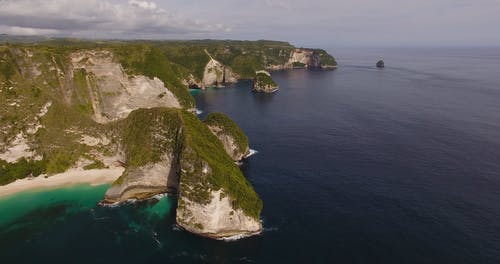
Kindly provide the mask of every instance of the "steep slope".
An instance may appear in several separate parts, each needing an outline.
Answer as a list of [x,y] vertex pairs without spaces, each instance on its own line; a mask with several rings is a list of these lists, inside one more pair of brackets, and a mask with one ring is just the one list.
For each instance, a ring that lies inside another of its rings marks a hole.
[[[337,64],[334,58],[327,54],[324,50],[318,49],[307,49],[299,48],[301,49],[296,49],[292,52],[288,61],[283,67],[284,69],[295,68],[325,69],[333,69],[337,67]],[[275,65],[270,68],[279,68],[280,66]]]
[[[0,47],[0,132],[0,159],[7,162],[1,166],[7,176],[0,176],[0,184],[5,184],[24,177],[63,172],[72,167],[84,168],[115,166],[120,159],[119,131],[115,129],[113,122],[124,119],[135,109],[155,107],[181,108],[180,100],[157,78],[140,75],[130,75],[125,72],[110,49],[85,49],[73,47],[35,46],[18,46],[6,45]],[[86,144],[84,138],[100,139],[98,144]]]
[[[159,42],[155,43],[157,48],[163,51],[166,57],[177,65],[181,65],[189,69],[189,73],[183,77],[184,83],[189,84],[194,88],[201,88],[212,85],[217,85],[216,78],[218,72],[219,80],[219,84],[222,79],[223,73],[223,69],[230,69],[233,74],[227,72],[226,76],[233,76],[237,79],[253,79],[256,71],[265,70],[280,70],[298,68],[323,69],[333,69],[337,67],[337,63],[334,58],[324,50],[318,49],[297,48],[285,42],[260,40],[262,41],[228,41],[203,40],[199,41],[181,41]],[[218,71],[211,71],[209,79],[207,75],[207,65],[209,69],[218,69]],[[226,83],[231,83],[230,78],[226,78]],[[202,80],[210,80],[210,82],[205,82]]]
[[91,100],[92,107],[94,114],[94,120],[100,123],[104,123],[125,118],[131,112],[135,109],[157,107],[163,107],[182,108],[177,99],[171,91],[167,89],[162,81],[155,77],[153,79],[143,76],[128,76],[124,71],[120,64],[116,63],[112,53],[108,51],[103,51],[99,50],[95,50],[70,53],[71,65],[74,79],[81,85],[80,89],[87,89],[87,94],[82,97],[88,96]]
[[210,113],[203,122],[207,125],[211,132],[222,142],[224,149],[229,156],[235,161],[240,161],[246,157],[250,152],[248,138],[235,122],[227,116],[221,113]]
[[133,111],[128,118],[120,125],[122,133],[121,138],[121,144],[124,150],[126,169],[123,174],[112,186],[105,194],[105,203],[117,203],[126,201],[130,199],[142,199],[149,198],[157,194],[168,193],[177,193],[179,181],[178,176],[178,159],[180,144],[182,144],[181,136],[182,122],[179,112],[173,109],[161,108],[153,108],[148,110],[144,109]]
[[210,131],[207,127],[194,116],[183,112],[183,120],[186,130],[185,139],[186,143],[180,157],[181,168],[180,181],[180,188],[176,220],[179,225],[190,232],[214,238],[223,238],[233,236],[244,236],[256,234],[262,232],[262,226],[260,222],[260,214],[262,207],[262,202],[251,185],[244,177],[239,169],[225,152],[221,143]]

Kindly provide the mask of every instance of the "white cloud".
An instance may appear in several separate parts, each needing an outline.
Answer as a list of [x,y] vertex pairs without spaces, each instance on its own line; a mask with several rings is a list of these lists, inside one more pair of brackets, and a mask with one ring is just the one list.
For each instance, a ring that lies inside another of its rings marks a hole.
[[5,33],[3,34],[18,35],[55,35],[59,33],[61,33],[57,30],[45,29],[32,28],[26,27],[6,26],[0,25],[0,32]]
[[496,25],[500,25],[500,0],[424,0],[420,1],[408,0],[263,0],[85,0],[0,0],[0,32],[50,32],[45,34],[67,35],[76,37],[123,38],[223,38],[248,39],[270,39],[287,40],[300,45],[311,43],[323,43],[351,45],[382,45],[483,44],[500,45],[500,33]]
[[155,2],[135,0],[115,2],[111,0],[89,0],[83,1],[61,0],[0,0],[0,33],[39,34],[61,35],[80,37],[114,38],[167,38],[173,36],[179,36],[187,34],[208,34],[227,31],[227,27],[216,23],[212,24],[199,21],[194,21],[172,13],[160,7]]

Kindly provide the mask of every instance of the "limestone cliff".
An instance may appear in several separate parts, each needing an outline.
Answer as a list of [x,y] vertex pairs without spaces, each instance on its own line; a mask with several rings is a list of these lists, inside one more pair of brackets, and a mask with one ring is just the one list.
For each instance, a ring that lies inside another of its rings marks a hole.
[[208,127],[213,134],[221,141],[227,154],[235,161],[240,161],[249,155],[250,152],[248,140],[247,136],[244,133],[229,117],[221,113],[211,113],[205,118],[204,122]]
[[238,238],[260,234],[262,231],[262,226],[261,222],[247,215],[240,209],[233,208],[230,198],[220,190],[218,191],[211,191],[209,194],[209,201],[205,204],[201,204],[191,200],[184,196],[179,198],[179,207],[177,211],[177,220],[178,224],[188,231],[208,237],[218,239],[223,239],[235,237]]
[[222,64],[216,60],[205,50],[206,54],[211,58],[205,67],[202,83],[202,88],[210,86],[219,86],[228,83],[236,83],[240,77],[232,71],[229,67]]
[[122,136],[121,134],[122,144],[125,155],[125,165],[126,169],[123,174],[112,186],[105,194],[105,203],[117,203],[126,201],[130,199],[144,199],[149,198],[157,194],[170,193],[177,193],[179,181],[178,174],[178,154],[181,142],[181,120],[178,112],[171,110],[160,108],[153,108],[149,110],[140,110],[132,112],[130,116],[125,120],[121,126]]
[[[183,77],[183,83],[193,88],[204,88],[210,86],[221,86],[225,83],[231,83],[238,80],[253,80],[256,71],[264,69],[271,70],[279,70],[299,68],[318,69],[333,69],[337,67],[337,63],[335,59],[323,49],[297,48],[285,42],[267,41],[208,41],[186,42],[177,45],[185,45],[181,48],[177,47],[167,52],[168,59],[175,58],[175,63],[185,65],[189,65],[191,72]],[[183,56],[178,55],[179,51],[183,53]]]
[[279,65],[269,65],[267,68],[271,70],[277,70],[298,68],[321,69],[333,69],[337,67],[336,60],[323,50],[319,49],[314,49],[296,48],[291,52],[287,62],[283,64]]
[[262,206],[262,202],[249,182],[245,179],[240,170],[226,153],[221,143],[202,122],[192,115],[184,115],[183,118],[186,129],[185,146],[180,156],[180,186],[178,206],[176,219],[178,224],[186,230],[205,236],[216,238],[223,238],[233,236],[246,236],[262,232],[262,226],[260,222],[260,213]]
[[122,67],[116,60],[111,52],[103,50],[89,50],[72,53],[70,55],[71,61],[69,78],[77,76],[83,81],[82,86],[86,88],[94,113],[94,120],[100,123],[104,123],[125,118],[128,114],[134,110],[142,108],[161,107],[181,108],[180,103],[171,91],[167,89],[162,81],[155,77],[151,79],[145,76],[140,75],[134,76],[128,76]]

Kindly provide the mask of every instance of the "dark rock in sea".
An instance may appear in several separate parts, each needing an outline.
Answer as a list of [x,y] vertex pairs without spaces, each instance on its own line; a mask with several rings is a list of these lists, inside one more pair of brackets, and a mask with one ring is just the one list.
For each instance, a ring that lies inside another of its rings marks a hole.
[[384,68],[385,66],[384,61],[383,60],[379,60],[376,65],[377,68]]

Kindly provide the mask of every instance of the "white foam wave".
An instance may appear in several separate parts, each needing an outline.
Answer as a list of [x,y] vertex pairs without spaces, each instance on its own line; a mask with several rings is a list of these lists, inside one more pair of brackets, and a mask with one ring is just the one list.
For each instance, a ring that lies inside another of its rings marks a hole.
[[159,239],[158,240],[158,235],[157,233],[153,231],[152,233],[152,237],[155,242],[157,243],[158,247],[158,248],[162,248],[162,245]]
[[113,203],[108,203],[100,202],[98,205],[102,207],[115,208],[120,206],[120,203],[119,202]]
[[255,155],[259,153],[257,150],[251,149],[250,148],[249,153],[245,158],[247,158],[251,156]]
[[278,228],[276,227],[269,227],[267,228],[263,228],[263,232],[269,232],[278,231]]
[[203,113],[203,111],[199,109],[196,108],[195,111],[197,115],[199,115]]
[[151,197],[143,200],[135,199],[129,199],[123,202],[107,203],[106,203],[102,201],[98,203],[99,206],[104,207],[113,208],[118,207],[122,205],[130,204],[134,204],[140,202],[154,199],[159,201],[160,200],[163,198],[168,196],[170,194],[166,193],[162,193],[164,194],[158,194]]
[[249,237],[254,235],[256,234],[241,234],[237,235],[228,237],[221,238],[220,240],[222,240],[226,242],[232,242]]
[[168,193],[163,193],[165,194],[158,194],[148,199],[154,199],[159,201],[160,200],[168,196]]

